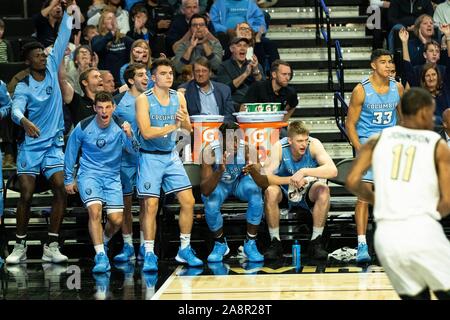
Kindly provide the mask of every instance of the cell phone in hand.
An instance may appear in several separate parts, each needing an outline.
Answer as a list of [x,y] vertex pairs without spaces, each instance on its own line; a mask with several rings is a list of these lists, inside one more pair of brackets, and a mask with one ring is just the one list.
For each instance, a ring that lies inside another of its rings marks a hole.
[[246,59],[250,61],[252,61],[253,55],[254,55],[254,51],[253,47],[248,47],[246,55]]

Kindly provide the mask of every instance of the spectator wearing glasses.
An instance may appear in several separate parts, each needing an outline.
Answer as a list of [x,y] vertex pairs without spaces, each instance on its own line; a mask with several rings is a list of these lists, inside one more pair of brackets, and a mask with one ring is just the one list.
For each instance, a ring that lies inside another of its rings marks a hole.
[[192,64],[197,58],[204,56],[209,60],[213,71],[216,71],[222,62],[223,50],[220,43],[208,30],[206,17],[198,14],[194,14],[189,22],[191,37],[180,43],[175,53],[174,64],[176,72],[180,74],[184,65]]

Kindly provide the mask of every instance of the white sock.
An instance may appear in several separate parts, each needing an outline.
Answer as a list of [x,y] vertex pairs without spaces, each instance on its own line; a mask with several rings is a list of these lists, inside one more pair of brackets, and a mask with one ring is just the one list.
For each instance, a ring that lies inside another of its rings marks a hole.
[[313,227],[313,231],[311,239],[312,240],[316,239],[317,237],[322,235],[324,228],[325,227]]
[[124,243],[126,243],[132,246],[133,245],[132,238],[132,234],[122,234]]
[[100,245],[95,245],[94,247],[96,254],[102,253],[106,254],[104,249],[104,245],[102,244],[98,244]]
[[105,245],[107,246],[109,242],[111,239],[112,238],[109,238],[104,232],[103,237],[103,241],[104,245]]
[[269,232],[271,241],[274,238],[278,239],[279,240],[280,240],[279,229],[279,227],[275,228],[270,228],[269,226]]
[[156,241],[152,240],[144,240],[145,252],[146,253],[154,253],[154,242]]
[[184,234],[180,233],[181,249],[184,249],[190,245],[190,240],[191,234]]
[[366,241],[366,235],[359,235],[357,236],[358,240],[358,244],[360,243],[364,243],[364,244],[368,243]]
[[140,234],[140,245],[144,245],[145,240],[144,239],[144,233],[141,229]]

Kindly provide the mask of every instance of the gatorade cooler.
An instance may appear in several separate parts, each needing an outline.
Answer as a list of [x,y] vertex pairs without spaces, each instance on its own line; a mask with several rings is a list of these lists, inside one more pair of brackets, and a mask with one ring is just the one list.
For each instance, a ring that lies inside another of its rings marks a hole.
[[190,119],[194,129],[194,137],[193,144],[191,144],[192,150],[192,161],[197,164],[201,163],[200,155],[203,148],[207,146],[211,142],[215,140],[219,139],[219,128],[222,124],[225,116],[215,115],[195,115],[190,117]]
[[259,156],[259,161],[265,161],[269,155],[272,147],[279,139],[279,129],[288,125],[288,123],[283,121],[286,111],[282,111],[280,112],[265,112],[260,114],[252,112],[240,112],[234,114],[240,126],[244,131],[246,141],[257,148]]

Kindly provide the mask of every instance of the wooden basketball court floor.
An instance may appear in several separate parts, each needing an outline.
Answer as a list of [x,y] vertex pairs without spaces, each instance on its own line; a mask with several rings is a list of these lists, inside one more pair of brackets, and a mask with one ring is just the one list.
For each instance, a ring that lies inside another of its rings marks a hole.
[[195,271],[182,266],[177,267],[174,271],[155,293],[151,300],[272,300],[398,300],[399,298],[381,267],[372,265],[365,268],[359,267],[325,267],[322,272],[318,272],[318,267],[305,265],[298,269],[292,266],[285,266],[274,269],[270,267],[258,266],[253,268],[231,267],[226,275],[195,275]]

